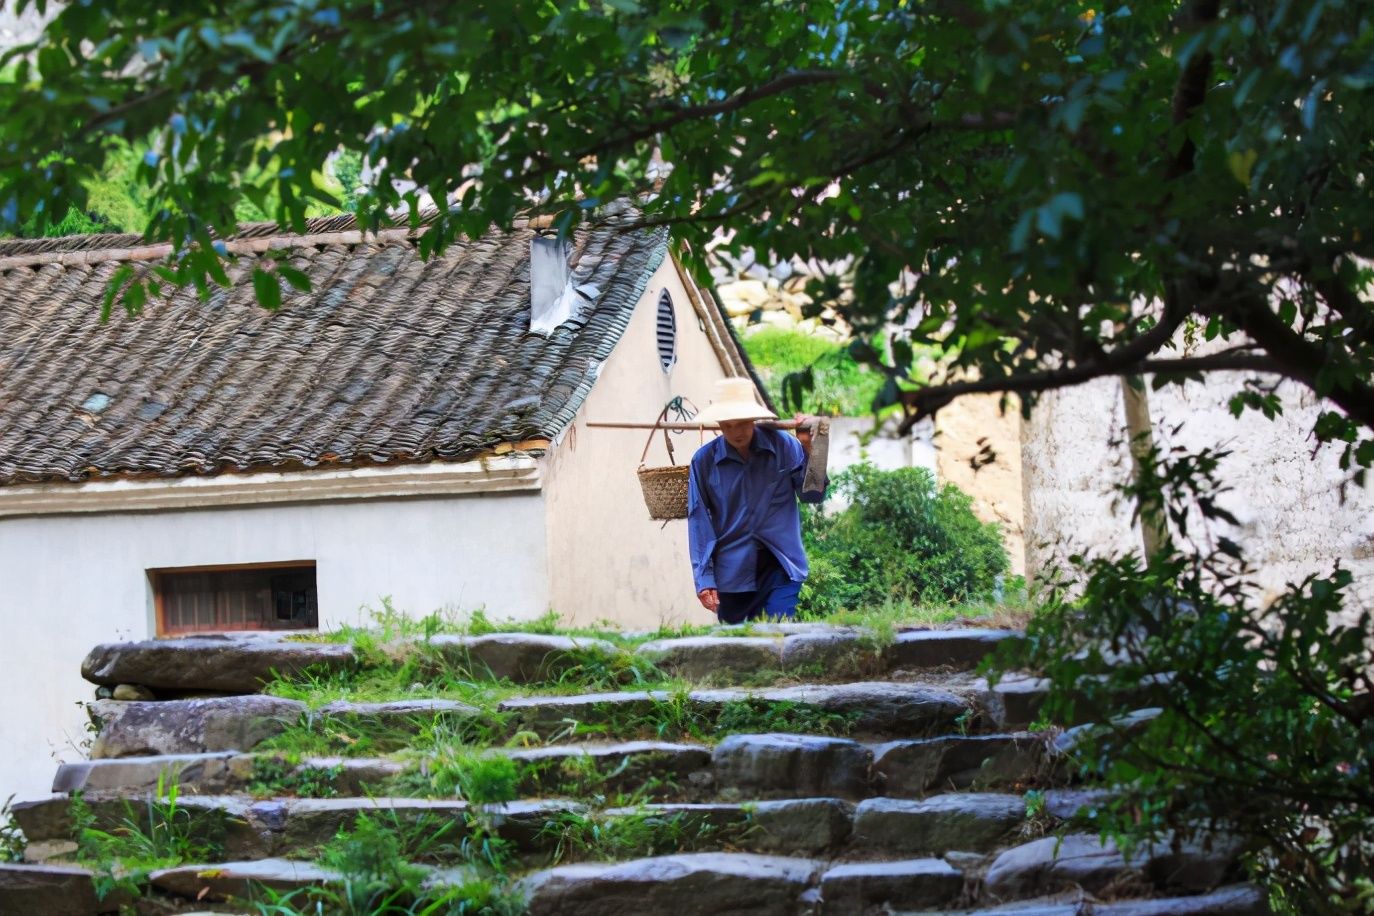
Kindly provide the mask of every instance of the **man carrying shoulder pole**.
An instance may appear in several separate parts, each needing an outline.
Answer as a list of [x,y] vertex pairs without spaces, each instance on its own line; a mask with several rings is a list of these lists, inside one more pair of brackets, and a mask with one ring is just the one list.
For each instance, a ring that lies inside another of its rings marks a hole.
[[760,618],[790,618],[795,614],[800,588],[809,570],[802,542],[798,501],[821,503],[825,490],[803,491],[816,418],[800,416],[796,437],[754,421],[777,418],[772,412],[758,403],[752,383],[745,378],[727,378],[716,383],[715,400],[696,418],[703,424],[718,423],[723,435],[700,447],[691,460],[688,500],[689,545],[697,597],[704,608],[715,613],[721,623],[734,624]]

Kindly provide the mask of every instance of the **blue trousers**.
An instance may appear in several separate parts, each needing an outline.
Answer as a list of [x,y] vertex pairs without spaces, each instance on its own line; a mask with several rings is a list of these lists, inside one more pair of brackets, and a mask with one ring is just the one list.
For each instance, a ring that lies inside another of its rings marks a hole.
[[794,617],[798,601],[801,583],[791,581],[778,563],[771,551],[760,545],[756,574],[756,590],[746,592],[719,592],[720,601],[717,611],[718,621],[725,624],[736,624],[755,619],[790,619]]

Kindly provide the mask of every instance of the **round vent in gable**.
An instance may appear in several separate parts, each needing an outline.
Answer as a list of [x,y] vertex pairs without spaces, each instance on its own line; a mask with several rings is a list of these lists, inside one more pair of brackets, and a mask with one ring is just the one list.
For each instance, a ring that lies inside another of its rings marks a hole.
[[656,338],[658,355],[664,373],[671,371],[676,359],[676,331],[675,314],[672,300],[666,288],[659,297],[657,311]]

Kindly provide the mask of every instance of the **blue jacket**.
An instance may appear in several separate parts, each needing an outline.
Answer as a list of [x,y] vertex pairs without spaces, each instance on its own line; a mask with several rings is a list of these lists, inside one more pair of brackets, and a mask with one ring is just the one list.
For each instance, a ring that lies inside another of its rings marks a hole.
[[[806,455],[798,439],[785,432],[760,426],[755,430],[748,463],[721,436],[702,446],[692,457],[689,480],[688,511],[689,545],[696,591],[713,588],[726,592],[753,592],[757,542],[769,547],[790,579],[798,583],[807,577],[808,565],[802,544],[798,501],[805,473]],[[804,500],[819,503],[825,494],[818,494]]]

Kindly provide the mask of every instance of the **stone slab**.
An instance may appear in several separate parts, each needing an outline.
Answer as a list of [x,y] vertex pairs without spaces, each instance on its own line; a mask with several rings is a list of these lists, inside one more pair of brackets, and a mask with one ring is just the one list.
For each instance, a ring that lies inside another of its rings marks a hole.
[[626,691],[563,696],[536,696],[512,698],[501,702],[498,706],[499,711],[513,714],[518,728],[547,735],[569,730],[574,722],[599,723],[612,716],[647,716],[652,714],[658,705],[671,699],[666,691]]
[[309,669],[328,671],[346,669],[357,663],[354,649],[348,644],[290,641],[271,635],[201,635],[190,637],[97,645],[82,662],[81,675],[93,683],[110,686],[123,684],[175,691],[214,691],[232,693],[254,693],[277,676],[290,677]]
[[301,888],[329,885],[343,880],[339,874],[307,862],[276,858],[252,861],[187,865],[155,871],[149,876],[150,883],[159,890],[191,900],[223,901],[233,897],[247,897],[255,887],[266,887],[279,892],[287,892]]
[[1103,916],[1268,916],[1271,912],[1264,894],[1259,888],[1248,885],[1234,885],[1191,897],[1176,897],[1134,901],[1125,901],[1097,906],[1094,913]]
[[559,792],[559,786],[577,779],[580,764],[594,767],[598,784],[607,790],[641,788],[647,780],[656,777],[675,782],[700,773],[711,764],[711,749],[700,745],[653,741],[631,741],[611,743],[587,743],[526,748],[492,749],[527,766],[522,790],[530,793]]
[[133,905],[133,897],[117,890],[101,900],[97,900],[91,872],[83,868],[65,866],[0,863],[0,913],[27,916],[83,916],[87,914],[119,913],[122,907]]
[[874,771],[881,777],[884,794],[896,797],[920,797],[933,790],[997,787],[1036,782],[1045,768],[1042,739],[1029,732],[994,735],[954,735],[889,742],[875,748]]
[[233,697],[155,702],[133,702],[98,700],[90,704],[92,716],[102,724],[91,751],[92,759],[204,753],[231,750],[246,751],[298,721],[306,711],[306,704],[270,696],[250,695]]
[[1123,883],[1202,890],[1221,885],[1240,851],[1240,842],[1227,837],[1214,835],[1209,843],[1195,840],[1180,844],[1176,851],[1167,840],[1137,851],[1128,862],[1111,842],[1104,843],[1094,834],[1069,834],[1062,839],[1047,837],[1007,850],[997,857],[987,872],[985,885],[989,892],[1002,898],[1052,892],[1069,886],[1079,886],[1094,892],[1111,885],[1118,890]]
[[267,800],[254,803],[248,810],[248,819],[269,835],[273,854],[296,855],[303,850],[323,845],[342,830],[351,830],[359,817],[365,814],[383,816],[388,823],[414,824],[426,822],[452,824],[446,832],[455,842],[466,834],[464,816],[469,807],[465,802],[451,799],[379,798],[340,798],[314,799],[296,798]]
[[782,666],[783,638],[764,636],[753,637],[705,636],[685,638],[656,640],[642,644],[635,652],[670,674],[697,681],[707,680],[726,681],[737,680],[766,671],[779,670]]
[[840,865],[826,871],[820,879],[821,916],[876,916],[897,911],[943,906],[954,902],[963,891],[964,881],[960,872],[941,859],[916,859],[912,860],[856,863]]
[[782,663],[784,669],[790,671],[804,670],[826,678],[872,675],[884,670],[881,655],[875,649],[868,633],[855,629],[828,629],[788,635],[783,642]]
[[807,685],[750,692],[754,696],[775,703],[783,702],[814,706],[824,711],[851,715],[854,733],[911,737],[923,735],[953,726],[957,718],[971,708],[969,702],[948,691],[922,684],[877,681],[827,685]]
[[837,798],[805,798],[747,803],[672,803],[608,809],[604,813],[605,818],[631,818],[648,813],[665,817],[675,817],[689,829],[705,825],[721,830],[744,828],[748,832],[743,836],[733,833],[727,837],[731,844],[750,851],[798,856],[816,855],[841,846],[850,835],[852,807]]
[[208,791],[213,787],[223,787],[229,778],[229,765],[236,751],[223,751],[210,753],[163,755],[158,756],[91,760],[60,764],[51,791],[61,793],[81,792],[91,794],[155,789],[159,782],[178,785],[183,790]]
[[775,733],[769,734],[727,736],[717,745],[712,754],[712,769],[717,788],[724,797],[752,798],[785,795],[792,797],[816,796],[861,797],[869,793],[872,751],[852,740],[829,737]]
[[[1105,903],[1092,904],[1092,916],[1270,916],[1271,912],[1262,891],[1252,885],[1231,885],[1208,893],[1182,897],[1154,897]],[[1076,903],[1025,903],[1021,902],[971,911],[967,916],[1082,916],[1083,907]]]
[[885,854],[942,855],[950,851],[987,852],[1001,845],[1025,819],[1025,803],[1022,796],[984,793],[951,793],[920,800],[873,798],[859,802],[854,819],[854,846]]
[[1078,885],[1092,893],[1125,877],[1133,871],[1113,844],[1101,842],[1097,836],[1085,834],[1072,834],[1062,838],[1046,837],[1006,850],[995,859],[985,876],[984,884],[987,891],[997,899],[1051,892],[1070,885]]
[[1044,812],[1058,820],[1070,820],[1089,815],[1094,807],[1107,803],[1115,795],[1111,790],[1096,788],[1086,789],[1051,789],[1044,793]]
[[412,765],[400,761],[384,758],[353,758],[328,757],[302,759],[293,772],[300,775],[311,771],[334,773],[330,784],[339,796],[366,796],[375,794],[375,789],[389,779],[407,771]]
[[[193,832],[201,825],[205,831],[223,835],[226,847],[241,852],[245,858],[265,854],[264,840],[248,819],[249,800],[234,796],[184,795],[177,799],[178,818],[191,825]],[[14,804],[11,810],[13,818],[31,842],[66,841],[74,838],[75,826],[71,809],[73,799],[63,796]],[[143,824],[148,824],[149,815],[145,797],[122,798],[116,797],[91,798],[84,801],[97,829],[110,830],[120,827],[125,819],[131,818]]]
[[1047,680],[1026,675],[1014,674],[1003,678],[993,687],[984,690],[981,700],[983,707],[997,727],[1009,730],[1025,728],[1036,719],[1049,689],[1049,684]]
[[614,644],[601,639],[525,633],[496,633],[473,636],[440,635],[431,639],[428,645],[437,651],[448,664],[475,677],[507,680],[523,684],[552,680],[576,664],[589,652],[611,656],[624,651]]
[[528,897],[528,916],[602,916],[606,914],[671,913],[675,916],[793,916],[799,909],[799,901],[819,869],[811,860],[738,853],[697,853],[641,859],[611,864],[591,863],[562,866],[526,877],[519,885]]
[[974,628],[964,629],[907,631],[896,634],[894,641],[884,649],[883,655],[887,669],[894,670],[949,668],[967,670],[974,668],[1004,640],[1022,638],[1017,631]]
[[817,855],[840,848],[849,838],[852,831],[853,807],[845,801],[832,798],[802,798],[757,802],[752,804],[753,823],[759,828],[749,839],[751,848],[762,852],[806,856]]
[[320,708],[313,714],[324,720],[366,721],[394,729],[417,731],[439,720],[465,720],[481,714],[480,710],[473,706],[458,701],[441,699],[407,699],[395,701],[366,703],[345,701],[335,701]]

